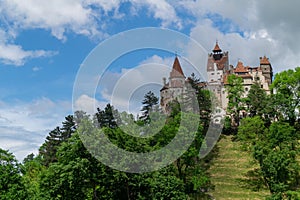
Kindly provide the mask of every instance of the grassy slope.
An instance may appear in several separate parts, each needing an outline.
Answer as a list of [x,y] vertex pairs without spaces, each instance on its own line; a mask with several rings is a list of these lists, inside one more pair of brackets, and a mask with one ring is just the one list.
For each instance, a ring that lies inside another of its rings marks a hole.
[[[218,142],[217,146],[219,149],[219,155],[213,160],[212,165],[210,171],[212,182],[215,186],[215,190],[210,193],[216,200],[231,199],[241,200],[250,199],[264,199],[269,194],[266,188],[259,189],[259,191],[255,191],[253,186],[258,179],[247,176],[247,172],[258,167],[253,162],[249,153],[242,151],[238,142],[232,142],[232,136],[222,136],[222,139]],[[253,183],[253,185],[250,184]]]

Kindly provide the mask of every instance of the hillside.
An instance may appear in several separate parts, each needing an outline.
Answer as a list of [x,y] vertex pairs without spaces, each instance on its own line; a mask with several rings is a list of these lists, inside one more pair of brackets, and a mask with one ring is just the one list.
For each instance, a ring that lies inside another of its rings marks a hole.
[[213,160],[210,170],[212,183],[215,185],[215,190],[210,193],[217,200],[229,200],[237,199],[235,200],[258,199],[262,199],[269,194],[267,189],[263,186],[258,191],[254,183],[261,181],[254,176],[249,176],[249,172],[257,167],[251,159],[251,155],[246,152],[242,151],[238,142],[232,142],[232,136],[223,136],[217,144],[217,148],[219,152],[218,156]]

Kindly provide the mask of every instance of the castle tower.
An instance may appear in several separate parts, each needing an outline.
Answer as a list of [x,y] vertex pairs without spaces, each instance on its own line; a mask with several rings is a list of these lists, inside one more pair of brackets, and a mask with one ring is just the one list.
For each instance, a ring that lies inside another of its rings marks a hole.
[[260,67],[262,71],[263,76],[265,77],[266,81],[269,85],[272,83],[273,73],[272,67],[270,62],[269,61],[269,57],[268,59],[265,55],[264,57],[260,57]]
[[172,88],[182,88],[184,86],[185,78],[185,77],[177,56],[176,56],[173,64],[172,71],[171,70],[169,79],[170,87]]
[[207,81],[208,85],[208,89],[210,89],[215,95],[221,107],[222,106],[223,108],[223,103],[225,107],[225,98],[224,94],[223,81],[224,76],[229,69],[229,63],[228,52],[223,52],[219,46],[218,42],[216,42],[215,46],[212,51],[213,52],[208,55],[207,70],[207,75],[208,79]]
[[207,69],[208,73],[210,71],[223,70],[224,72],[227,70],[229,70],[229,65],[228,52],[223,52],[219,46],[218,42],[216,42],[215,46],[211,53],[208,56]]
[[167,84],[166,79],[167,78],[163,78],[163,87],[160,91],[160,95],[161,99],[160,100],[160,104],[162,109],[166,114],[168,111],[168,106],[171,101],[176,100],[180,101],[180,96],[181,98],[184,93],[185,89],[185,82],[186,78],[184,74],[178,58],[176,55],[173,65],[171,72],[170,71],[169,81]]

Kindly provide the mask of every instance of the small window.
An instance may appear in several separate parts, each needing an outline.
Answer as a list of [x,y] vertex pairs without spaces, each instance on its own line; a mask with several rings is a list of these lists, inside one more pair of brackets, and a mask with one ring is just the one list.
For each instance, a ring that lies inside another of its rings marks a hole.
[[261,85],[261,88],[263,88],[263,85]]
[[214,75],[214,73],[211,73],[211,75]]
[[248,88],[246,86],[245,91],[248,91]]

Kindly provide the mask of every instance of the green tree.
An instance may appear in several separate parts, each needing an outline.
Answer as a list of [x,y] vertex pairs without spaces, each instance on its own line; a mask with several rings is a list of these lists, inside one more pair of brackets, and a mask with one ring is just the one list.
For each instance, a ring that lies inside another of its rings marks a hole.
[[141,110],[142,111],[142,115],[138,118],[141,120],[147,123],[151,122],[150,121],[150,114],[155,108],[155,107],[158,103],[158,99],[152,91],[150,91],[144,95],[144,100],[142,102],[143,106]]
[[251,150],[252,148],[260,138],[262,138],[266,131],[266,126],[265,128],[264,121],[258,116],[254,116],[256,117],[247,117],[242,119],[238,128],[238,130],[237,139],[243,143],[243,148],[245,148],[247,150]]
[[227,94],[228,101],[227,112],[231,115],[233,122],[233,127],[237,127],[239,125],[240,117],[240,110],[241,112],[245,108],[243,104],[243,95],[244,91],[242,83],[243,83],[243,79],[233,74],[231,75],[229,75],[227,80],[228,82],[229,83],[225,85],[228,95]]
[[72,115],[67,115],[69,116],[65,117],[65,121],[63,122],[62,123],[63,127],[62,125],[61,132],[61,140],[64,141],[65,141],[72,136],[73,132],[74,133],[76,129],[76,124],[74,118],[74,116]]
[[43,163],[45,166],[49,166],[50,163],[57,162],[56,152],[61,143],[61,137],[62,133],[60,129],[60,127],[56,127],[54,130],[50,131],[48,137],[47,135],[46,140],[39,149],[39,154],[42,158],[43,159]]
[[49,164],[53,162],[57,162],[57,155],[56,157],[57,150],[61,144],[63,142],[69,139],[75,131],[76,129],[76,124],[73,116],[72,115],[68,115],[62,123],[63,125],[61,129],[58,125],[54,130],[53,130],[49,132],[49,134],[46,138],[46,140],[39,149],[39,154],[41,157],[45,166],[49,166]]
[[119,114],[117,109],[113,109],[115,108],[110,104],[107,104],[103,111],[99,108],[97,108],[97,112],[95,116],[97,120],[97,123],[100,128],[107,127],[112,128],[116,128],[118,125],[120,119],[119,118]]
[[291,125],[293,125],[298,117],[299,117],[299,112],[296,110],[300,108],[300,67],[298,67],[294,70],[292,69],[281,72],[277,74],[276,73],[275,79],[271,86],[272,90],[273,89],[276,106],[277,111],[281,113],[281,117],[288,121]]
[[20,164],[17,161],[14,155],[6,150],[0,149],[0,199],[3,200],[12,200],[10,199],[21,200],[26,199],[27,194],[25,188],[21,174]]
[[46,195],[40,191],[40,176],[46,168],[43,164],[40,156],[34,156],[34,154],[29,154],[23,161],[22,170],[23,178],[27,193],[28,193],[28,200],[40,200],[44,199],[46,200],[50,197]]
[[295,133],[295,129],[287,123],[281,122],[274,122],[270,127],[268,132],[260,137],[254,146],[253,156],[259,163],[260,167],[264,180],[265,180],[272,195],[280,196],[280,200],[288,190],[292,190],[295,185],[296,185],[299,178],[299,165],[296,159],[296,156],[298,152],[298,142],[299,138]]
[[[213,95],[209,90],[205,89],[204,88],[204,84],[201,83],[199,77],[198,79],[194,73],[192,73],[190,77],[188,79],[189,83],[192,88],[192,89],[187,92],[191,92],[195,95],[196,99],[193,96],[189,98],[190,103],[193,107],[193,111],[200,114],[200,119],[202,123],[202,125],[204,129],[203,133],[205,134],[207,131],[211,118],[211,113],[214,105],[213,104]],[[194,105],[197,104],[197,106]]]
[[246,101],[247,106],[251,117],[256,116],[264,117],[265,111],[267,104],[267,95],[264,89],[261,88],[259,83],[257,82],[255,82],[251,87],[247,96]]

